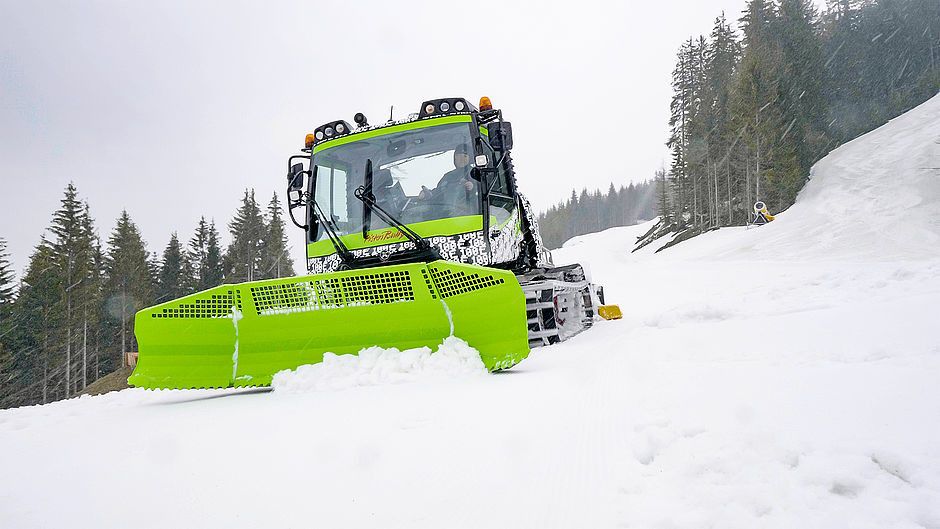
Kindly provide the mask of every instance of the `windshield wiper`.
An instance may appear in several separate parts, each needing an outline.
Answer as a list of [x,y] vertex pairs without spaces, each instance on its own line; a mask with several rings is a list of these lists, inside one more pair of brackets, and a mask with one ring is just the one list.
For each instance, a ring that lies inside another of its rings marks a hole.
[[[360,186],[354,191],[354,196],[362,202],[369,212],[374,211],[384,221],[390,225],[394,225],[405,237],[415,244],[415,249],[422,253],[427,252],[429,257],[436,259],[440,258],[437,252],[433,249],[428,241],[423,237],[415,232],[402,222],[377,204],[372,188],[372,165],[371,160],[367,160],[366,171],[366,186]],[[368,230],[368,224],[364,222],[363,231],[363,236],[365,237]]]
[[[313,206],[312,210],[318,221],[322,225],[346,269],[353,268],[354,262],[354,257],[339,237],[332,225],[332,219],[327,217],[316,200],[311,194],[308,202]],[[313,176],[315,180],[317,168],[315,166]]]

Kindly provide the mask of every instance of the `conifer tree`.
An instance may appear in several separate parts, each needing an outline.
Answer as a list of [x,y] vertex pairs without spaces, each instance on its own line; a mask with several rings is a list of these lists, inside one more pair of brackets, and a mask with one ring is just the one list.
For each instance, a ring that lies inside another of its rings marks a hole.
[[207,288],[215,287],[222,284],[224,280],[224,257],[221,249],[218,231],[213,220],[209,223],[206,248],[205,261],[205,269],[204,282]]
[[623,221],[623,216],[624,210],[623,206],[620,202],[616,186],[611,181],[607,194],[604,198],[603,226],[611,226],[620,225]]
[[201,217],[193,237],[189,241],[185,262],[186,293],[190,293],[205,290],[222,284],[224,271],[223,267],[221,250],[219,244],[219,235],[214,222],[207,222],[205,217]]
[[262,278],[276,278],[294,275],[293,262],[289,254],[288,243],[283,216],[277,193],[274,193],[268,207],[265,222],[265,233],[263,239],[261,266]]
[[186,269],[187,291],[191,293],[203,290],[208,287],[205,279],[207,275],[207,258],[209,231],[209,226],[206,221],[205,217],[201,217],[194,234],[188,244],[188,249],[185,255],[187,264]]
[[706,100],[711,109],[710,114],[712,121],[710,125],[709,156],[713,163],[712,172],[714,179],[716,209],[715,214],[715,225],[731,224],[733,220],[732,179],[732,150],[736,143],[737,135],[730,117],[731,109],[730,92],[740,55],[740,48],[734,32],[723,13],[714,22],[706,54]]
[[105,316],[108,326],[107,343],[111,352],[108,359],[112,371],[120,366],[124,352],[136,350],[136,341],[133,334],[134,314],[153,303],[153,279],[149,262],[149,256],[139,231],[125,209],[121,214],[113,231],[108,240],[108,250],[104,261],[105,279],[103,293]]
[[692,120],[695,113],[695,59],[696,50],[694,41],[690,38],[682,44],[677,55],[677,61],[672,78],[673,95],[670,105],[670,116],[669,121],[670,135],[666,143],[671,152],[670,174],[674,188],[673,193],[679,198],[673,203],[676,208],[671,217],[676,224],[677,229],[682,229],[688,221],[693,221],[691,207],[691,169],[688,157],[690,141],[692,134]]
[[732,119],[734,128],[743,131],[742,146],[747,150],[744,159],[744,211],[750,211],[750,205],[759,199],[768,200],[765,174],[774,168],[773,154],[783,154],[774,150],[777,139],[782,131],[780,109],[778,104],[781,73],[779,48],[771,35],[775,14],[773,6],[764,0],[750,0],[744,16],[741,20],[744,37],[745,49],[731,92]]
[[16,288],[14,281],[15,277],[7,250],[7,243],[5,239],[0,238],[0,307],[8,308],[12,305]]
[[229,226],[232,240],[224,257],[225,280],[233,283],[250,281],[262,278],[263,274],[261,268],[263,239],[266,229],[263,217],[255,198],[254,190],[246,190],[241,204]]
[[169,242],[163,253],[156,282],[155,302],[161,303],[181,297],[186,293],[187,278],[183,275],[186,271],[184,264],[188,260],[181,247],[177,233],[173,231]]
[[77,313],[81,319],[81,386],[82,390],[91,381],[97,379],[100,372],[98,367],[100,336],[100,313],[104,258],[102,252],[100,239],[94,226],[89,204],[86,200],[84,204],[84,211],[82,223],[82,232],[87,245],[89,271],[84,277],[80,291],[81,296],[78,301]]
[[777,188],[781,203],[786,204],[792,203],[803,184],[813,162],[821,157],[827,142],[825,131],[826,105],[822,90],[824,79],[824,63],[818,31],[818,13],[810,0],[781,0],[779,6],[779,17],[776,23],[779,27],[773,32],[779,44],[782,76],[780,86],[780,113],[785,127],[774,143],[781,145],[782,152],[794,157],[785,163],[793,169],[787,172],[779,170],[774,175],[778,181],[771,183]]
[[56,329],[60,332],[53,344],[55,351],[50,354],[62,363],[63,395],[67,398],[81,389],[87,380],[87,348],[88,312],[94,312],[94,304],[97,298],[97,288],[96,237],[88,205],[79,201],[76,187],[70,183],[66,188],[60,207],[54,214],[49,231],[53,237],[50,242],[51,251],[56,266],[53,273],[59,274],[60,296],[58,305],[61,318],[61,326]]
[[670,216],[671,210],[669,206],[668,196],[669,183],[668,185],[665,167],[657,170],[655,175],[657,203],[656,206],[656,212],[661,218],[661,222],[667,226],[672,224]]
[[12,321],[14,296],[15,292],[14,275],[6,248],[6,241],[0,237],[0,399],[3,398],[3,387],[9,385],[12,369],[12,360],[11,349],[13,321]]
[[43,236],[31,256],[14,305],[17,323],[14,336],[16,342],[12,368],[17,383],[11,388],[12,394],[6,395],[3,406],[11,406],[38,402],[45,403],[54,398],[52,378],[55,374],[62,375],[63,367],[54,365],[53,353],[61,319],[61,302],[62,278],[58,271],[53,246]]

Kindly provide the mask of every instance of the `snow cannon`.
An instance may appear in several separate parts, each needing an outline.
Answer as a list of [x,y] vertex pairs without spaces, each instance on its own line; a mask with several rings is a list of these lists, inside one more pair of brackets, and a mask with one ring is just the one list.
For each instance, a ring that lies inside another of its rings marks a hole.
[[775,216],[770,214],[765,203],[761,201],[757,201],[753,207],[754,216],[751,222],[752,225],[762,225],[774,220]]

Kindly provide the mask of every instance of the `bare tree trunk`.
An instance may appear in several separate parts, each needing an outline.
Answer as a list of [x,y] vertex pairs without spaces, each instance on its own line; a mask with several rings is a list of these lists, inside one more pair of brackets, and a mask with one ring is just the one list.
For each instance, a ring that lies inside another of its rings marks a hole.
[[732,211],[732,194],[730,172],[730,155],[726,160],[726,180],[728,196],[728,224],[729,226],[733,224]]
[[71,344],[72,340],[71,311],[71,297],[70,293],[66,293],[67,311],[67,318],[66,322],[67,330],[66,359],[65,366],[65,399],[69,398],[71,389],[70,382],[71,384]]
[[45,404],[48,402],[48,364],[47,337],[44,331],[43,336],[43,374],[42,397],[42,403]]
[[716,165],[713,169],[714,181],[715,202],[714,203],[714,219],[713,224],[716,228],[720,224],[719,215],[720,215],[719,204],[719,196],[718,173],[718,168]]
[[82,360],[82,389],[84,390],[87,385],[87,308],[86,310],[86,314],[83,321],[83,337]]
[[122,300],[121,323],[121,349],[119,361],[120,363],[117,367],[123,367],[123,360],[126,350],[126,285],[122,285]]
[[94,380],[100,379],[100,356],[99,352],[100,342],[100,328],[95,334],[94,342],[95,346],[93,352],[95,369],[94,373]]
[[[755,177],[756,183],[755,202],[760,199],[760,135],[759,130],[755,130],[756,144],[756,162]],[[759,129],[759,110],[756,118],[757,128]]]
[[752,203],[751,198],[751,174],[749,158],[749,153],[745,150],[745,175],[746,179],[745,194],[745,199],[744,212],[746,217],[748,215],[747,210],[747,205]]

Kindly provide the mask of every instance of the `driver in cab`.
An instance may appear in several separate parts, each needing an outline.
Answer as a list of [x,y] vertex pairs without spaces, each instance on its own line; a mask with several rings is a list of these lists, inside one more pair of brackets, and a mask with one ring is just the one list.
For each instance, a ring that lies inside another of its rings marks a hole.
[[470,197],[470,193],[474,190],[476,184],[471,177],[471,172],[469,148],[465,143],[456,146],[453,156],[454,169],[445,173],[433,191],[423,186],[418,196],[419,200],[427,200],[432,199],[444,201],[462,202]]

